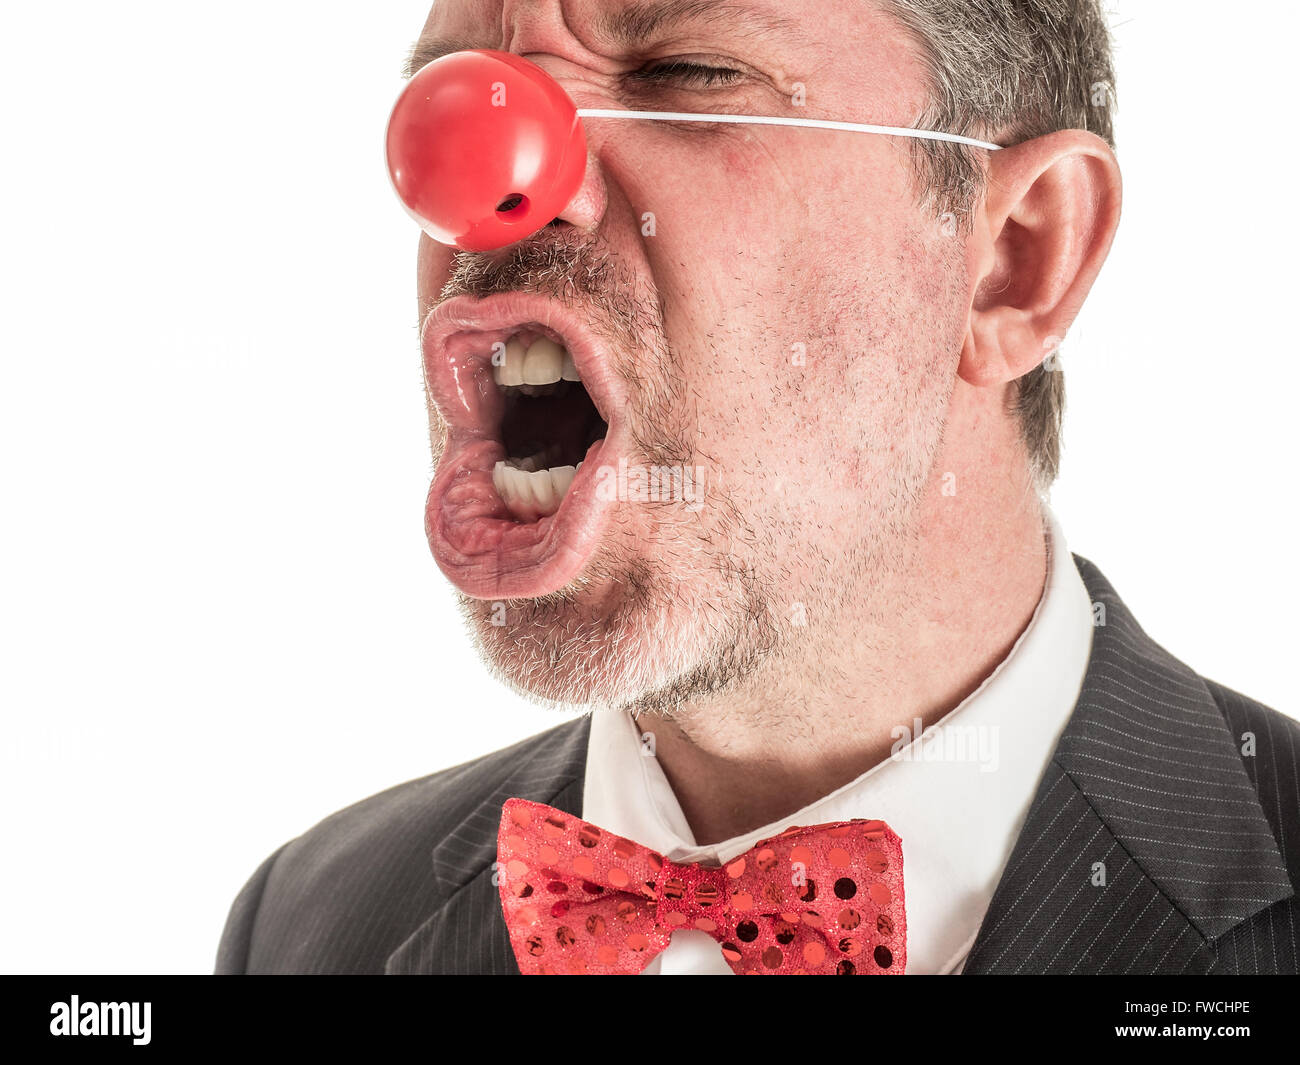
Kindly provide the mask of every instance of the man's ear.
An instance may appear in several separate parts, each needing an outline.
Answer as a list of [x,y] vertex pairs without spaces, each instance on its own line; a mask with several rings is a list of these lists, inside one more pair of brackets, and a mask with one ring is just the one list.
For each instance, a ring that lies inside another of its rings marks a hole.
[[967,257],[972,287],[970,320],[957,373],[965,382],[978,387],[1008,382],[1026,374],[1051,354],[1074,320],[1107,255],[1120,219],[1121,177],[1113,151],[1099,136],[1080,130],[1062,130],[990,154],[986,197],[976,219]]

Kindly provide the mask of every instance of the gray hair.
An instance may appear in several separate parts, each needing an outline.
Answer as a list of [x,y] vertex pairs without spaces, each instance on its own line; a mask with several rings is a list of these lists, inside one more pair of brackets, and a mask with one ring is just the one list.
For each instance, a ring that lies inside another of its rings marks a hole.
[[[1115,77],[1109,28],[1099,0],[882,0],[882,6],[914,36],[928,69],[932,102],[916,125],[1012,144],[1061,129],[1082,129],[1097,134],[1114,148],[1113,119]],[[1019,379],[1014,408],[1036,486],[1045,493],[1058,474],[1064,395],[1063,374],[1054,359],[1051,368],[1040,365]],[[918,164],[918,186],[923,202],[938,214],[951,212],[960,228],[968,233],[973,209],[985,190],[985,153],[948,142],[912,141]]]

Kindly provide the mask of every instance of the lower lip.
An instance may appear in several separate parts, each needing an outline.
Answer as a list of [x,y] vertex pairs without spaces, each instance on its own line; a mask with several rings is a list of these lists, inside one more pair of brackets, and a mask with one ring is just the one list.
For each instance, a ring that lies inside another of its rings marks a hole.
[[596,464],[608,447],[604,440],[592,444],[557,513],[526,524],[513,519],[493,486],[492,472],[497,461],[506,458],[502,442],[479,437],[458,439],[449,439],[427,499],[425,528],[436,563],[449,580],[463,593],[477,599],[531,598],[556,592],[576,578],[596,551],[613,502],[596,498]]

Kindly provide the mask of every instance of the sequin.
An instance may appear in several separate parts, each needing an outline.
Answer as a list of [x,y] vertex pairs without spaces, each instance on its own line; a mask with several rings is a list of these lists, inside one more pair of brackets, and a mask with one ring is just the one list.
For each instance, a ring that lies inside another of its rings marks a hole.
[[873,957],[877,965],[882,969],[887,969],[892,965],[893,959],[892,953],[888,947],[882,944],[877,946],[874,950]]
[[847,877],[843,877],[836,880],[834,887],[834,892],[836,896],[842,900],[847,900],[853,898],[857,893],[857,885],[853,879]]

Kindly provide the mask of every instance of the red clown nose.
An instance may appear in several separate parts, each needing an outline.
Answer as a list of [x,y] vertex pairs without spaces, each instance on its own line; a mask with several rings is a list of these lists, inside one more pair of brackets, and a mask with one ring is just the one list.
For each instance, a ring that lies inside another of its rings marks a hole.
[[436,241],[468,251],[487,251],[525,239],[560,215],[578,192],[586,170],[586,140],[575,106],[561,86],[536,65],[516,55],[478,49],[453,53],[426,65],[410,80],[394,107],[387,130],[387,163],[398,197],[427,234]]

